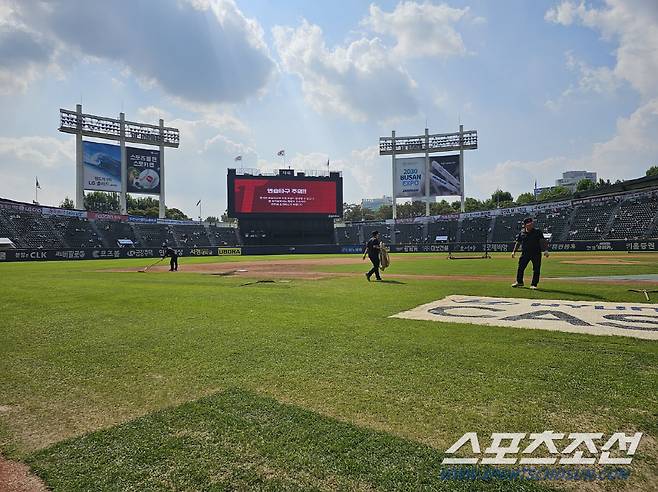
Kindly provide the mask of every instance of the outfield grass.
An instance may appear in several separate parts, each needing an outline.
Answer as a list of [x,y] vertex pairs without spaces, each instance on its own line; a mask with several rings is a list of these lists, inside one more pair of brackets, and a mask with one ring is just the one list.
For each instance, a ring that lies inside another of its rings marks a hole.
[[[451,294],[622,301],[640,301],[622,285],[546,282],[544,291],[513,290],[501,277],[488,282],[403,279],[395,283],[368,283],[360,276],[243,286],[244,279],[184,273],[114,273],[101,269],[144,266],[144,260],[97,261],[0,265],[4,298],[0,315],[0,405],[7,407],[0,415],[0,450],[11,457],[27,461],[55,490],[112,490],[116,484],[133,489],[197,489],[232,484],[242,488],[405,489],[406,482],[449,491],[455,485],[437,482],[439,455],[465,432],[476,431],[483,437],[495,432],[641,431],[648,434],[633,463],[632,487],[658,488],[658,343],[634,339],[393,319],[387,316]],[[514,260],[499,254],[493,260],[455,261],[418,255],[416,261],[395,257],[391,273],[513,276]],[[546,276],[658,273],[654,256],[644,265],[566,265],[556,255],[544,263]],[[359,272],[364,269],[351,265],[322,266],[325,271]],[[189,262],[243,261],[239,258],[181,259],[181,269]],[[463,490],[505,488],[511,484],[471,484]],[[536,484],[522,485],[535,491]]]

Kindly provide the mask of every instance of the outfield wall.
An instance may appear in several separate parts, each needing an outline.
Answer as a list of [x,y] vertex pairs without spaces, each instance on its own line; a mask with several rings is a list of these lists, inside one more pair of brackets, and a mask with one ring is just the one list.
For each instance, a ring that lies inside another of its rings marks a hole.
[[[11,249],[0,251],[0,262],[45,261],[112,259],[135,258],[159,258],[165,253],[163,248],[103,248],[103,249]],[[236,256],[297,254],[362,254],[364,245],[331,245],[208,247],[186,248],[174,248],[181,257]],[[654,240],[634,241],[615,240],[607,241],[589,241],[551,242],[549,250],[557,252],[600,252],[604,251],[633,252],[658,252],[658,239]],[[511,252],[515,243],[446,243],[442,244],[396,244],[388,245],[391,252],[402,253],[458,253]]]

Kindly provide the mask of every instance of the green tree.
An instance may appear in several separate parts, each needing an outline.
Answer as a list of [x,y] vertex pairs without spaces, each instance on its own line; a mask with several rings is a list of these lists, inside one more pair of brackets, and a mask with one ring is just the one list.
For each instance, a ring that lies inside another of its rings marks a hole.
[[498,189],[492,194],[491,198],[491,202],[494,203],[499,203],[512,202],[515,200],[514,199],[510,192],[504,191],[500,189]]
[[110,213],[119,213],[120,209],[119,193],[108,193],[100,191],[94,191],[85,194],[84,201],[85,209],[92,211]]
[[481,211],[486,209],[482,202],[481,201],[471,197],[467,197],[465,200],[465,212]]
[[213,224],[216,223],[220,222],[220,221],[217,217],[213,216],[208,216],[205,220],[205,222]]
[[431,215],[437,215],[450,214],[455,212],[452,206],[446,200],[442,200],[442,201],[430,204],[430,211]]
[[551,200],[558,199],[567,198],[571,196],[571,192],[568,188],[561,186],[556,186],[549,189],[542,191],[538,198],[541,201]]
[[658,176],[658,165],[654,165],[647,169],[646,174],[646,176]]
[[66,196],[64,200],[60,203],[60,208],[65,209],[73,210],[75,208],[73,200]]
[[[166,218],[170,219],[181,220],[190,220],[190,218],[183,213],[183,212],[176,208],[166,208],[166,212],[165,214]],[[158,210],[159,212],[159,207]]]
[[535,201],[535,197],[533,193],[527,192],[519,195],[516,200],[516,204],[519,205],[523,205],[531,203]]
[[383,205],[376,211],[375,215],[377,220],[382,220],[391,219],[392,217],[392,205]]
[[576,191],[585,191],[592,190],[596,188],[596,183],[588,179],[582,179],[577,183],[576,187]]
[[364,208],[358,204],[345,204],[343,217],[345,221],[354,221],[375,220],[375,213],[368,209]]

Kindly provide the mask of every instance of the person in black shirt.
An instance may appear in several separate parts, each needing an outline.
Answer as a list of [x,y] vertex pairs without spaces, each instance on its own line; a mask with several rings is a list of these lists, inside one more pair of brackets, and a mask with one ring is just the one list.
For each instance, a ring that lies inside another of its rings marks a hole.
[[372,236],[366,245],[363,255],[363,259],[365,259],[367,254],[374,267],[367,273],[365,275],[369,282],[371,277],[374,273],[377,280],[382,280],[379,273],[380,259],[380,252],[381,244],[378,231],[373,231]]
[[522,250],[518,265],[516,282],[511,287],[522,287],[524,284],[524,270],[531,261],[534,269],[531,283],[531,289],[536,289],[540,280],[541,259],[542,251],[547,258],[548,256],[547,248],[548,244],[541,230],[534,227],[534,223],[532,218],[527,218],[523,220],[523,229],[517,237],[512,254],[513,259],[520,246]]
[[171,258],[170,263],[170,271],[177,271],[178,267],[178,255],[174,249],[168,246],[167,246],[165,250],[165,252],[162,258],[163,259],[169,256]]

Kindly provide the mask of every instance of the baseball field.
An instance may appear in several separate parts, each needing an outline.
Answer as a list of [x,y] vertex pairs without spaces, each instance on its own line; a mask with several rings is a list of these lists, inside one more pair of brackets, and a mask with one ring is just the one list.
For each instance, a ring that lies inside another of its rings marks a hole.
[[[0,483],[18,490],[311,490],[658,490],[658,339],[468,323],[467,316],[451,322],[390,317],[448,296],[461,296],[604,303],[631,303],[657,307],[658,293],[629,291],[658,289],[658,253],[556,253],[543,262],[541,289],[511,289],[517,262],[507,254],[479,260],[448,260],[444,254],[395,254],[382,282],[367,282],[363,274],[370,266],[357,255],[323,256],[180,258],[180,271],[171,274],[163,263],[140,273],[150,260],[111,260],[0,264],[0,454]],[[544,433],[643,433],[625,480],[450,480],[441,474],[447,449],[466,433],[477,433],[484,454],[493,433]],[[647,322],[637,332],[657,333],[655,323]]]

